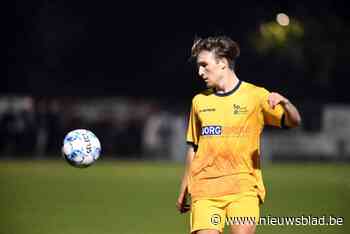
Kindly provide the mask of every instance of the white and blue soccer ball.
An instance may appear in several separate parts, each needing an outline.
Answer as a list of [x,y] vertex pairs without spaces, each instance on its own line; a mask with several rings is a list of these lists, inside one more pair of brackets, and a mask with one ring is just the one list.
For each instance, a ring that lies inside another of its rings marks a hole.
[[101,145],[99,140],[94,133],[88,130],[84,129],[77,129],[67,133],[64,139],[63,144],[62,150],[63,156],[69,164],[75,167],[82,168],[87,167],[91,165],[100,157],[101,151]]

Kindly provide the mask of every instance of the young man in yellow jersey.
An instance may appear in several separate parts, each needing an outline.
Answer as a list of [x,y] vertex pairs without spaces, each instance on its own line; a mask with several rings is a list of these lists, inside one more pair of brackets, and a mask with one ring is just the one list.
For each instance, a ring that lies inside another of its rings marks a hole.
[[[192,57],[196,60],[199,75],[206,83],[208,89],[198,94],[193,98],[187,134],[188,149],[185,172],[183,177],[177,202],[177,207],[181,214],[191,209],[191,233],[202,234],[217,234],[222,232],[226,221],[235,221],[230,227],[231,234],[254,234],[259,217],[259,205],[264,201],[265,192],[260,165],[260,138],[264,125],[270,125],[278,127],[295,127],[300,124],[301,118],[297,109],[287,98],[279,94],[240,80],[236,75],[234,69],[234,64],[240,52],[238,45],[228,37],[222,36],[195,40],[192,49]],[[189,195],[191,196],[191,206],[185,204]]]

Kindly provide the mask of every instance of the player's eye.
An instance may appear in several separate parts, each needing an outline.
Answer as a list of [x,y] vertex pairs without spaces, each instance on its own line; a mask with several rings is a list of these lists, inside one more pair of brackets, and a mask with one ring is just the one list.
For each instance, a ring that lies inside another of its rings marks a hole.
[[206,63],[198,63],[197,66],[198,68],[201,67],[205,68],[207,65]]

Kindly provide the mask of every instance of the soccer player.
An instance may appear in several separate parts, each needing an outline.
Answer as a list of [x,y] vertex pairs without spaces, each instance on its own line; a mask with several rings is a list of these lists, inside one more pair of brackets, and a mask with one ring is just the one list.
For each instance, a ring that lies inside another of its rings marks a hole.
[[[225,36],[197,39],[192,46],[192,57],[196,60],[199,75],[207,85],[208,89],[198,94],[193,98],[187,133],[188,148],[185,171],[182,181],[177,202],[177,209],[183,214],[191,209],[191,233],[202,234],[217,234],[222,232],[225,224],[225,219],[235,221],[234,225],[230,225],[231,234],[255,234],[256,224],[259,219],[259,205],[264,201],[265,192],[260,165],[260,138],[264,125],[270,125],[283,128],[289,128],[299,126],[302,119],[297,109],[287,98],[276,92],[270,92],[265,89],[241,80],[236,75],[234,69],[235,62],[240,52],[239,46],[231,39]],[[191,206],[185,202],[191,197]]]

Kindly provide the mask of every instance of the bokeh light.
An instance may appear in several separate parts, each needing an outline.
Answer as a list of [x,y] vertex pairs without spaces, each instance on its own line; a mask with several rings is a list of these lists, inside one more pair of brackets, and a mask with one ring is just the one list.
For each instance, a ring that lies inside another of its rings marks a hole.
[[290,22],[289,16],[284,13],[279,13],[278,15],[277,13],[276,19],[277,23],[282,26],[288,26]]

